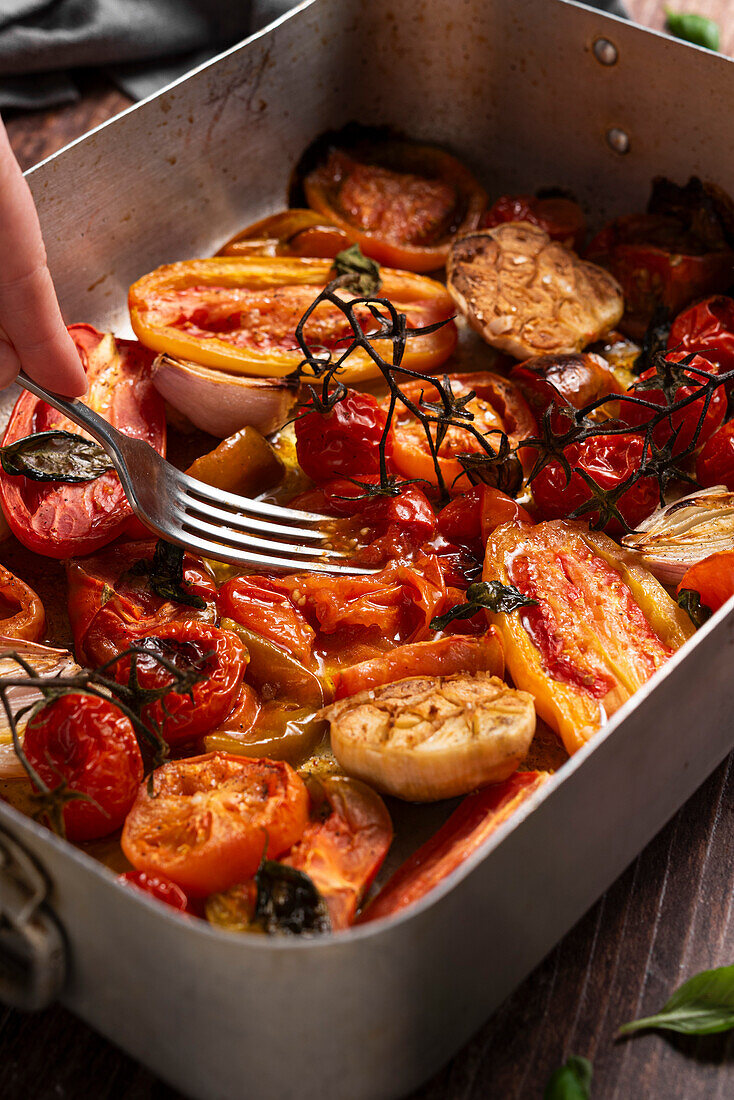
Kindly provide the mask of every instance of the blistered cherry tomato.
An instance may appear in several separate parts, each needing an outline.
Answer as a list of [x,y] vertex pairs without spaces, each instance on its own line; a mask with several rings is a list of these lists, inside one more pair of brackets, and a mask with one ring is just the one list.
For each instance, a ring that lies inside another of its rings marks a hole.
[[[157,658],[161,656],[182,672],[197,670],[204,673],[204,678],[193,685],[190,693],[169,692],[159,701],[145,705],[142,709],[142,717],[160,727],[163,736],[169,744],[183,744],[217,727],[231,710],[242,683],[247,661],[247,650],[236,634],[203,623],[193,622],[169,622],[160,627],[154,636],[143,639],[138,643],[144,650],[137,658],[137,675],[140,686],[145,689],[161,688],[172,681],[172,675]],[[130,675],[130,657],[117,662],[114,667],[115,677],[125,683]]]
[[135,886],[161,902],[180,912],[190,912],[189,900],[183,890],[171,880],[160,874],[150,874],[144,871],[129,871],[119,876],[117,881]]
[[142,756],[130,721],[112,702],[89,695],[66,694],[47,704],[33,716],[26,727],[24,749],[29,762],[50,790],[65,784],[68,789],[87,797],[66,802],[62,811],[67,838],[76,841],[90,840],[113,833],[123,822],[135,799],[143,774]]
[[471,545],[477,540],[484,542],[492,531],[504,523],[533,523],[532,519],[526,510],[513,499],[500,491],[486,485],[478,485],[463,493],[447,504],[440,513],[438,521],[439,532],[454,543]]
[[[612,491],[640,467],[644,448],[643,437],[632,435],[598,435],[566,448],[564,454],[572,468],[580,469],[603,489]],[[532,488],[534,500],[543,518],[565,518],[592,498],[592,491],[581,475],[574,469],[567,485],[563,465],[556,459],[552,459],[533,480]],[[652,477],[640,477],[631,485],[616,503],[616,507],[628,526],[632,528],[653,512],[659,503],[658,482]],[[610,532],[619,532],[621,524],[612,518],[604,528]],[[599,517],[599,511],[591,511],[583,517],[595,523]]]
[[[345,397],[324,414],[309,406],[297,417],[295,425],[298,461],[304,472],[315,481],[319,483],[338,477],[360,477],[379,472],[379,445],[387,420],[386,414],[372,395],[349,390]],[[387,437],[386,455],[389,460],[393,450],[394,436],[392,427]]]
[[719,295],[704,299],[680,313],[674,321],[669,333],[668,350],[684,354],[695,352],[721,371],[727,372],[734,369],[734,298]]
[[707,487],[722,484],[734,491],[734,419],[721,426],[707,441],[697,458],[696,465],[696,478],[701,485]]
[[[678,432],[673,447],[673,454],[680,454],[690,446],[695,438],[697,446],[703,445],[722,423],[726,412],[727,402],[725,389],[722,384],[712,391],[705,414],[705,395],[674,411],[654,429],[653,438],[658,446],[662,446],[674,432]],[[656,413],[651,409],[623,398],[619,403],[620,416],[628,425],[637,426],[647,424]],[[697,376],[694,370],[688,370],[685,377],[691,379],[691,384],[678,386],[673,399],[677,404],[694,395],[706,381],[702,376]],[[669,405],[661,388],[647,389],[636,388],[631,391],[634,396],[651,402],[663,409]],[[697,355],[691,362],[690,367],[706,371],[710,370],[710,364]],[[651,368],[641,375],[640,381],[644,382],[655,377],[655,369]],[[683,355],[680,351],[667,354],[667,359],[672,362],[679,362]]]

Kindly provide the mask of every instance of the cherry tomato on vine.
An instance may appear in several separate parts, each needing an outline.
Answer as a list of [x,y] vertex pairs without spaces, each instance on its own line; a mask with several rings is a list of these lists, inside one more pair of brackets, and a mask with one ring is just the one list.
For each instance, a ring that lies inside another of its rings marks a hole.
[[501,525],[507,523],[533,523],[532,519],[527,511],[512,498],[498,490],[486,485],[481,485],[473,487],[452,500],[441,510],[438,520],[438,531],[454,543],[473,545],[478,541],[483,544],[491,532]]
[[719,428],[707,441],[696,459],[696,479],[704,487],[709,487],[721,484],[734,491],[734,420],[730,420]]
[[181,912],[190,912],[189,900],[183,890],[171,880],[162,875],[150,874],[144,871],[130,871],[118,876],[118,881],[124,884],[132,885],[172,908]]
[[668,350],[685,354],[695,351],[719,370],[727,372],[734,369],[734,299],[718,294],[698,302],[679,314],[671,326],[668,341]]
[[[157,658],[161,656],[183,673],[191,670],[204,672],[204,678],[192,686],[191,693],[168,692],[162,700],[142,706],[141,717],[158,725],[165,740],[172,745],[183,744],[218,727],[230,711],[241,686],[248,658],[246,648],[236,634],[201,622],[180,622],[164,623],[152,637],[142,639],[138,644],[146,651],[137,657],[137,676],[139,685],[144,689],[161,688],[172,681],[172,675]],[[131,657],[126,657],[113,666],[115,676],[121,682],[127,682],[130,675]]]
[[153,772],[153,790],[150,794],[147,781],[139,787],[136,800],[124,824],[121,842],[126,857],[137,870],[168,877],[192,897],[204,897],[250,879],[264,856],[275,859],[302,837],[309,818],[309,797],[304,782],[286,762],[240,757],[219,751],[201,756],[167,763]]
[[74,841],[90,840],[108,835],[121,826],[135,799],[144,773],[141,752],[130,720],[111,701],[79,693],[63,695],[44,706],[32,716],[25,730],[24,751],[29,761],[45,784],[53,790],[65,783],[68,789],[85,795],[88,799],[75,799],[64,804],[63,817],[67,838]]
[[[565,448],[564,454],[573,470],[568,485],[563,465],[556,459],[552,459],[537,475],[532,482],[533,497],[542,517],[547,519],[566,518],[579,507],[592,499],[592,490],[575,468],[581,469],[603,490],[614,490],[634,472],[640,468],[644,446],[642,437],[634,435],[598,435]],[[659,492],[657,480],[651,476],[638,478],[615,503],[620,514],[631,529],[655,510],[659,503]],[[619,533],[621,526],[613,517],[605,525],[606,531]],[[597,510],[585,514],[584,518],[596,523],[600,517]]]
[[[388,417],[374,397],[368,394],[349,390],[344,398],[327,411],[321,412],[309,403],[295,421],[297,454],[299,463],[304,472],[318,483],[341,477],[357,478],[379,473],[379,445]],[[386,443],[386,459],[390,460],[394,445],[394,431],[391,426]]]
[[[727,400],[724,384],[713,389],[705,414],[705,395],[674,411],[655,428],[652,439],[661,447],[670,437],[672,432],[678,431],[673,447],[673,455],[680,454],[691,445],[695,436],[697,446],[703,445],[722,423],[726,414]],[[622,398],[619,403],[620,417],[631,426],[646,425],[655,414],[653,410]],[[695,374],[695,370],[685,371],[685,377],[691,379],[691,385],[682,384],[678,387],[673,398],[676,404],[695,395],[706,380]],[[644,389],[635,388],[631,392],[633,396],[652,402],[662,409],[669,407],[662,388]],[[711,365],[704,359],[697,355],[689,366],[709,372]],[[640,381],[645,382],[656,376],[655,368],[651,368],[640,375]],[[679,352],[672,352],[665,357],[671,362],[678,362],[685,356]]]

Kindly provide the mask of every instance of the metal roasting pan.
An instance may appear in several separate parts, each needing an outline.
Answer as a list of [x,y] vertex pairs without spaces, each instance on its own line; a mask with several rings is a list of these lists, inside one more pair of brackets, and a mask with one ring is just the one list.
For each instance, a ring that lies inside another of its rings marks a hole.
[[[57,994],[75,1012],[186,1095],[199,1100],[236,1100],[245,1096],[324,1100],[401,1097],[434,1073],[556,943],[732,748],[734,610],[720,611],[629,704],[475,855],[419,905],[386,922],[309,942],[229,935],[195,920],[182,920],[142,895],[119,887],[106,869],[6,805],[0,805],[0,994],[12,1003],[41,1007]],[[208,254],[249,220],[282,206],[291,167],[313,136],[351,119],[393,125],[413,136],[448,145],[479,173],[493,195],[551,184],[569,187],[600,216],[641,208],[657,172],[682,181],[695,172],[734,191],[734,151],[727,139],[734,92],[734,63],[562,0],[312,0],[262,33],[73,144],[29,173],[66,317],[126,332],[126,287],[160,262]],[[407,813],[424,834],[430,811]]]

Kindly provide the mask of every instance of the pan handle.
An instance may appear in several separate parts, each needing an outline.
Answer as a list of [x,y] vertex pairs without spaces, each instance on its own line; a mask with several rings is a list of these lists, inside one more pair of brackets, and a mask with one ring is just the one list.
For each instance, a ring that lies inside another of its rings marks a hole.
[[28,1011],[43,1009],[56,1000],[63,986],[66,973],[66,949],[62,931],[46,904],[50,884],[46,876],[34,859],[8,832],[0,827],[0,1000],[13,1007]]

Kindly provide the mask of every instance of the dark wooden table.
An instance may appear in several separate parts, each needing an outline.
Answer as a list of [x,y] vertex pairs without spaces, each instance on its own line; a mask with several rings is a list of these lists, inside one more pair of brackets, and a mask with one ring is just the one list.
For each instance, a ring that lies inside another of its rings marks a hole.
[[[734,1040],[731,1033],[699,1039],[647,1034],[615,1042],[615,1030],[623,1021],[657,1010],[677,984],[700,969],[734,962],[733,886],[734,882],[734,755],[725,762],[454,1060],[412,1100],[533,1100],[541,1097],[549,1074],[571,1054],[582,1054],[594,1062],[593,1100],[727,1100],[734,1095]],[[177,1100],[179,1096],[60,1007],[33,1016],[0,1009],[0,1098],[10,1100]],[[100,79],[85,77],[81,102],[59,110],[18,115],[7,119],[11,140],[24,168],[128,106],[126,98]],[[734,14],[726,14],[730,0],[679,1],[671,6],[696,9],[721,21],[724,47],[734,53]],[[662,27],[662,4],[657,0],[633,0],[627,5],[640,22]]]

